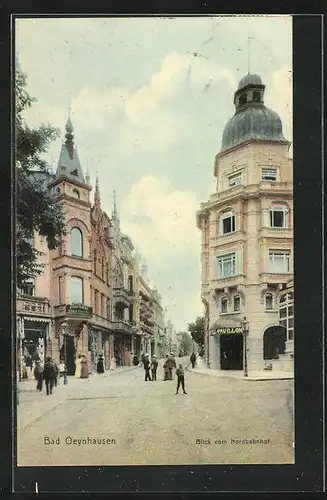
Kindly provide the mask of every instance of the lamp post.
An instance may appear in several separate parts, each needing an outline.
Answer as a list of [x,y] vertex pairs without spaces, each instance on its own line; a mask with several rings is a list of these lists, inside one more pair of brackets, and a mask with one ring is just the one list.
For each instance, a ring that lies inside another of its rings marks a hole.
[[248,377],[248,373],[247,356],[247,338],[249,331],[249,323],[246,319],[246,317],[244,317],[244,319],[242,323],[243,336],[243,340],[244,362],[244,377]]

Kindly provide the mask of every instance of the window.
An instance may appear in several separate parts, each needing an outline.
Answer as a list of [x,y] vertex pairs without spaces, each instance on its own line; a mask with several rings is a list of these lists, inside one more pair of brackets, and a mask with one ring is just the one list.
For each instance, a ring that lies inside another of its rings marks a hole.
[[277,180],[277,169],[275,168],[262,168],[262,180],[274,182]]
[[272,310],[273,308],[273,295],[271,293],[267,293],[265,297],[265,309],[268,310]]
[[58,280],[58,303],[61,304],[63,303],[63,298],[62,281],[62,277],[59,277]]
[[25,281],[22,290],[23,294],[26,295],[31,296],[35,296],[35,280],[34,278],[30,278],[26,280]]
[[294,301],[292,293],[286,293],[280,297],[279,304],[279,321],[280,325],[285,327],[287,332],[287,340],[294,340]]
[[258,91],[253,91],[253,101],[256,102],[260,102],[261,100],[260,92]]
[[234,215],[232,211],[222,214],[222,232],[223,234],[227,234],[235,231],[235,213]]
[[236,275],[235,274],[235,268],[236,268],[235,264],[236,258],[235,253],[230,253],[232,254],[227,254],[220,257],[218,257],[219,269],[219,274],[220,278],[224,278],[232,276]]
[[240,310],[240,297],[238,296],[234,296],[234,312],[239,312]]
[[94,306],[95,312],[95,314],[98,314],[99,302],[99,293],[96,289],[94,292],[94,300],[95,308]]
[[228,311],[228,303],[227,298],[223,298],[221,301],[221,313],[227,313]]
[[110,277],[109,264],[107,264],[106,272],[106,276],[107,284],[111,283],[110,282]]
[[287,206],[283,205],[274,205],[270,210],[270,226],[273,227],[282,227],[284,228],[288,226],[288,210]]
[[290,251],[280,251],[276,250],[274,251],[270,251],[269,254],[269,271],[272,273],[286,273],[290,272]]
[[128,278],[128,289],[131,294],[133,291],[133,276],[130,275]]
[[80,229],[76,227],[71,228],[70,237],[70,252],[72,256],[83,257],[83,240],[82,233]]
[[105,271],[104,258],[102,258],[102,278],[104,281],[105,277]]
[[111,317],[111,313],[110,300],[111,299],[107,298],[107,319],[109,319],[110,321]]
[[79,199],[80,199],[80,195],[78,190],[77,189],[73,189],[72,192],[73,196]]
[[100,314],[103,318],[105,314],[105,297],[102,293],[101,295],[101,312]]
[[94,273],[97,274],[97,252],[95,248],[94,253]]
[[83,283],[83,279],[79,277],[76,277],[72,276],[70,282],[70,292],[71,304],[83,304],[84,302]]
[[246,104],[247,100],[247,95],[245,94],[241,94],[239,98],[239,104],[240,106]]
[[229,186],[232,187],[240,185],[242,181],[242,177],[241,173],[237,173],[237,174],[232,175],[228,177],[229,181]]

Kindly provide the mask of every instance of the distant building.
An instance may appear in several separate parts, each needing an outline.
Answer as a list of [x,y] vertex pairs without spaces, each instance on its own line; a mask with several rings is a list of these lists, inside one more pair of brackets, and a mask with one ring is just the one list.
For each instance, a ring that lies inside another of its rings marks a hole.
[[278,297],[281,290],[292,277],[293,267],[293,186],[292,161],[289,156],[290,143],[283,136],[281,121],[277,113],[264,106],[264,86],[259,76],[248,74],[240,82],[234,97],[235,114],[227,123],[223,131],[221,151],[215,157],[214,174],[217,180],[216,192],[205,202],[197,213],[197,225],[202,234],[201,258],[202,262],[202,299],[205,306],[206,330],[205,338],[206,362],[213,368],[220,370],[229,369],[235,370],[244,368],[244,317],[248,323],[249,331],[247,339],[247,362],[250,370],[263,369],[270,360],[280,361],[279,368],[283,367],[281,356],[285,353],[288,331],[279,321]]

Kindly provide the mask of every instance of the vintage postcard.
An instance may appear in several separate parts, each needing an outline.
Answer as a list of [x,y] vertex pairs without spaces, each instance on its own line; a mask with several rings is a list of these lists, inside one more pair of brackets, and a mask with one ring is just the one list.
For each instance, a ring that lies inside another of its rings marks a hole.
[[243,16],[171,17],[15,18],[15,97],[17,209],[16,228],[17,253],[16,346],[17,399],[17,466],[75,466],[225,464],[293,464],[295,451],[294,420],[293,203],[292,118],[292,16]]

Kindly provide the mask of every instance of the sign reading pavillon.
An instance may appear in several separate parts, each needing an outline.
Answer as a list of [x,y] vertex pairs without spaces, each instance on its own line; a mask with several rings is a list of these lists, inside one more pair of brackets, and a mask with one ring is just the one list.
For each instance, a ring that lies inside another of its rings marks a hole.
[[232,334],[242,334],[243,332],[243,331],[242,327],[238,327],[218,327],[213,330],[211,330],[211,335],[215,335],[219,334],[223,335],[223,334],[227,335]]
[[84,305],[82,304],[71,304],[66,306],[66,312],[67,316],[82,317],[91,317],[92,315],[92,308]]

